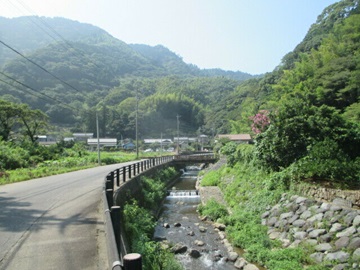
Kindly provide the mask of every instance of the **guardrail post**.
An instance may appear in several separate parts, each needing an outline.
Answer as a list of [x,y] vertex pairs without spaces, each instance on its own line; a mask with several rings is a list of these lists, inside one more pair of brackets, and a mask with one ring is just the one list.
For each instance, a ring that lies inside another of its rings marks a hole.
[[123,182],[126,182],[126,167],[122,167],[122,176]]
[[126,254],[123,258],[124,262],[124,266],[125,270],[142,270],[142,259],[140,254],[136,253],[128,253],[130,254]]
[[131,165],[129,165],[128,168],[128,174],[130,180],[131,178]]
[[112,177],[110,173],[106,176],[105,187],[105,189],[113,189],[114,187],[113,177]]
[[116,185],[119,186],[120,185],[119,181],[120,183],[119,179],[120,181],[120,174],[119,176],[120,170],[121,169],[116,169]]
[[141,173],[140,172],[140,163],[138,163],[136,164],[137,170],[137,174]]
[[144,170],[144,161],[142,161],[141,164],[141,172],[145,171]]
[[109,207],[112,207],[113,205],[113,189],[106,189],[106,196]]
[[113,206],[112,205],[110,215],[111,213],[111,218],[114,231],[115,238],[119,254],[119,255],[121,254],[120,250],[121,246],[121,234],[120,219],[121,215],[120,210],[120,206]]

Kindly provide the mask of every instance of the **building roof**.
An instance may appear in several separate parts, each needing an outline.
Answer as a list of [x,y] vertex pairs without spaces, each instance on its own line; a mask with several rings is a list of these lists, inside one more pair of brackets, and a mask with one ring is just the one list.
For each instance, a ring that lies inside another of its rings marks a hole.
[[[112,146],[116,146],[117,144],[117,139],[115,138],[99,138],[99,144],[103,145]],[[87,140],[87,144],[92,145],[96,145],[98,142],[97,138],[88,138]]]
[[144,139],[144,143],[146,144],[161,143],[172,143],[172,140],[170,139]]
[[93,133],[73,133],[73,136],[76,137],[93,137]]
[[218,137],[219,139],[223,138],[227,138],[231,140],[232,141],[248,141],[252,139],[250,135],[251,134],[219,134]]

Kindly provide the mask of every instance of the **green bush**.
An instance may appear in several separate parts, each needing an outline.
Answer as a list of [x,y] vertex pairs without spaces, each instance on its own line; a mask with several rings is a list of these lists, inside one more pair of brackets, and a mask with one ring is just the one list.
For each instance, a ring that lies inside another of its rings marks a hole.
[[173,254],[168,251],[161,248],[160,243],[153,241],[148,241],[148,239],[138,239],[135,243],[134,248],[136,252],[142,254],[143,269],[158,270],[179,270],[183,269],[179,262],[175,258]]
[[270,250],[262,245],[260,244],[251,244],[246,250],[245,256],[246,260],[251,261],[249,262],[254,262],[258,263],[262,265],[265,265],[265,263],[268,259]]
[[233,142],[228,142],[220,149],[221,154],[223,154],[227,156],[227,162],[229,166],[233,166],[236,162],[236,152],[237,144]]
[[226,229],[229,240],[236,246],[246,249],[253,245],[259,245],[265,248],[270,248],[271,244],[270,240],[267,234],[267,227],[262,225],[260,218],[257,214],[243,209],[236,208],[233,213],[229,216],[224,219],[227,225],[227,229]]
[[282,261],[270,260],[267,264],[268,269],[281,270],[290,270],[288,269],[295,270],[300,270],[304,269],[301,263],[300,263],[296,261],[284,260]]
[[201,186],[218,186],[221,181],[221,175],[220,171],[209,171],[201,180]]
[[19,168],[27,167],[28,166],[29,152],[20,147],[8,142],[0,141],[0,170],[11,170]]
[[219,203],[213,199],[211,199],[204,205],[200,204],[198,207],[198,210],[201,215],[209,217],[212,220],[217,220],[217,219],[226,217],[228,214],[228,212],[225,206]]
[[145,239],[150,240],[153,233],[156,223],[154,217],[146,209],[139,206],[137,201],[133,200],[131,204],[127,204],[124,206],[123,215],[125,226],[125,230],[128,237],[131,243],[135,243],[136,240]]
[[152,209],[158,206],[158,203],[165,197],[166,193],[166,187],[164,183],[159,179],[155,179],[146,177],[141,177],[142,192],[144,196],[144,204],[148,209]]

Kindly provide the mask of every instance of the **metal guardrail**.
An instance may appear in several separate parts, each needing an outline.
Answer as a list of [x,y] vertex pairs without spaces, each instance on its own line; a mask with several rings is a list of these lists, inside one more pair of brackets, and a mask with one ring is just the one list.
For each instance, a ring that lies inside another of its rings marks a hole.
[[214,153],[210,152],[203,153],[203,152],[201,153],[190,154],[186,154],[178,155],[174,156],[174,161],[205,161],[211,161],[216,160]]
[[[109,269],[114,270],[122,270],[125,266],[125,270],[129,270],[132,269],[137,270],[140,268],[134,268],[130,266],[132,262],[125,263],[124,258],[121,258],[121,251],[122,241],[120,227],[120,206],[114,206],[114,201],[113,196],[115,187],[120,187],[122,182],[123,183],[130,180],[145,171],[151,168],[168,163],[173,161],[174,156],[164,156],[140,161],[126,166],[121,167],[111,172],[105,177],[104,186],[104,193],[103,197],[104,207],[104,218],[107,249]],[[138,262],[134,262],[135,266],[139,264]]]
[[104,215],[105,230],[106,236],[107,242],[106,240],[107,246],[108,262],[109,268],[113,270],[121,270],[123,265],[122,261],[120,261],[119,250],[117,244],[115,240],[116,239],[113,221],[113,219],[117,219],[116,218],[112,218],[112,214],[116,213],[112,207],[110,210],[107,199],[105,191],[103,197],[104,207]]
[[[114,198],[113,198],[115,187],[119,188],[121,184],[132,179],[143,172],[148,170],[151,168],[178,160],[186,161],[184,160],[193,161],[199,160],[206,161],[212,161],[216,159],[213,153],[195,153],[197,154],[192,154],[151,158],[134,163],[130,165],[124,166],[112,171],[105,177],[104,186],[104,193],[103,197],[104,205],[104,218],[108,257],[109,269],[114,270],[137,270],[141,269],[141,256],[139,261],[133,260],[134,256],[128,261],[125,257],[121,258],[121,247],[123,246],[120,228],[120,206],[114,206]],[[135,254],[127,254],[129,255],[133,255]]]

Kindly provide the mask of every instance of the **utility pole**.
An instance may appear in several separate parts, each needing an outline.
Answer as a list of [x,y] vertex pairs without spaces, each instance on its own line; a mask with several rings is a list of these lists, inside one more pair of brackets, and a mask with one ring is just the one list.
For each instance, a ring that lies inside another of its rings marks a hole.
[[136,124],[136,159],[140,158],[139,157],[139,153],[138,140],[138,90],[136,90],[136,118],[135,122],[136,120],[135,126]]
[[161,136],[160,147],[161,145],[160,150],[160,157],[162,157],[163,145],[163,134],[161,131]]
[[101,165],[100,152],[100,146],[99,131],[99,127],[98,114],[96,110],[96,121],[97,137],[97,148],[98,160],[98,164]]
[[176,116],[177,118],[177,148],[176,153],[179,154],[179,125],[180,121],[179,123],[179,118],[182,116],[178,115]]

